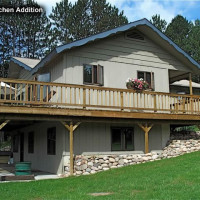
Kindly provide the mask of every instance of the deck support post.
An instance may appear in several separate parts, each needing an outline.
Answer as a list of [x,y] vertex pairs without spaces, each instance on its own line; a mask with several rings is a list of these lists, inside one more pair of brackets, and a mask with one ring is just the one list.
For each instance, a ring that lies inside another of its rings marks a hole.
[[63,121],[61,122],[69,132],[70,140],[70,175],[72,176],[74,172],[74,158],[73,153],[74,155],[73,151],[74,147],[73,149],[73,137],[75,129],[79,126],[81,122],[79,122],[74,125],[73,126],[73,122],[70,122],[69,126],[67,123],[68,122],[63,122]]
[[0,124],[0,130],[10,122],[10,120],[6,120],[6,121]]
[[193,95],[192,82],[192,76],[190,72],[189,74],[189,85],[190,91],[190,95]]
[[148,126],[147,122],[145,125],[141,124],[138,124],[138,125],[145,133],[145,154],[149,153],[149,132],[153,126],[153,124],[151,124]]
[[[192,75],[193,74],[189,73],[189,85],[190,91],[190,95],[193,95],[192,82]],[[190,101],[190,105],[191,113],[193,113],[193,99],[191,96]]]

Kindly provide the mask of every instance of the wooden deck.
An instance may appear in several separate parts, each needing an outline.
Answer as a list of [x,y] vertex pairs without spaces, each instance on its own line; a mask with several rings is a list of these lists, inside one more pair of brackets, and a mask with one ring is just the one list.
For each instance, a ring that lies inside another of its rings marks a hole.
[[107,118],[143,119],[174,120],[200,120],[200,96],[192,95],[184,95],[147,91],[136,91],[128,89],[109,88],[103,87],[54,83],[20,80],[13,80],[0,78],[0,82],[8,84],[0,87],[0,112],[1,116],[6,114],[31,115],[60,116],[92,117]]

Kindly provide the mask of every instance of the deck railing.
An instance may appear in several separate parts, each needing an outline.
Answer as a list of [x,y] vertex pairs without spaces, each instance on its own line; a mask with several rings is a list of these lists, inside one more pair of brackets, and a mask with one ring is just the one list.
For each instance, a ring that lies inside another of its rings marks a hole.
[[0,78],[1,85],[0,92],[0,105],[36,106],[51,107],[59,107],[88,109],[111,110],[123,111],[138,112],[170,113],[177,114],[199,114],[200,106],[200,96],[194,95],[183,95],[149,91],[141,91],[143,92],[127,89],[107,88],[105,87],[91,86],[67,84],[50,82],[52,83],[33,81],[4,79]]

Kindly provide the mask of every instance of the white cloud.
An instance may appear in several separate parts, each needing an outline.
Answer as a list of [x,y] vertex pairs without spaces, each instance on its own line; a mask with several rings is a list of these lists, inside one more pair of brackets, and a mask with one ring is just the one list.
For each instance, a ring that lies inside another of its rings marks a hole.
[[[63,0],[50,0],[50,2],[46,0],[36,0],[36,1],[39,5],[43,6],[47,13],[48,16],[51,12],[52,11],[52,7],[55,7],[56,5],[56,3],[58,3],[62,1]],[[77,0],[69,0],[69,3],[70,1],[73,5]]]
[[172,18],[176,15],[177,11],[175,7],[174,6],[166,5],[166,1],[164,6],[161,2],[149,0],[142,0],[144,1],[136,2],[134,7],[131,12],[132,14],[132,19],[133,21],[137,19],[145,18],[150,19],[153,15],[158,14],[160,14],[161,18],[167,20],[165,21],[170,22]]
[[177,15],[177,13],[181,14],[183,10],[179,9],[179,6],[176,6],[176,2],[174,0],[173,2],[168,0],[163,1],[149,0],[124,0],[110,0],[108,1],[112,4],[116,3],[116,6],[120,4],[120,10],[124,10],[124,13],[127,17],[130,22],[144,18],[151,19],[152,16],[156,14],[160,14],[161,18],[167,20],[165,21],[170,22],[173,17]]
[[111,4],[116,6],[121,10],[119,11],[124,10],[124,13],[127,17],[129,21],[130,22],[144,18],[151,19],[152,16],[156,14],[160,14],[161,18],[166,20],[169,23],[173,17],[174,18],[176,15],[180,14],[186,17],[186,19],[188,15],[190,15],[190,19],[193,14],[192,10],[199,4],[199,0],[108,0]]
[[46,0],[36,0],[37,3],[43,7],[44,7],[45,11],[46,10],[48,16],[51,12],[52,11],[52,7],[55,7],[56,3],[62,1],[60,0],[50,0],[50,2]]
[[[124,10],[124,15],[128,17],[129,22],[144,18],[151,19],[152,16],[156,14],[160,14],[161,18],[166,20],[169,23],[173,17],[174,17],[178,14],[180,14],[184,16],[185,13],[191,13],[192,8],[196,8],[195,7],[199,2],[199,0],[107,0],[112,6],[116,6],[120,11]],[[56,3],[56,2],[60,2],[62,0],[49,0],[51,1],[43,0],[35,0],[46,9],[48,16],[51,12],[52,8],[52,6],[55,7]],[[69,0],[70,2],[74,4],[77,0]]]

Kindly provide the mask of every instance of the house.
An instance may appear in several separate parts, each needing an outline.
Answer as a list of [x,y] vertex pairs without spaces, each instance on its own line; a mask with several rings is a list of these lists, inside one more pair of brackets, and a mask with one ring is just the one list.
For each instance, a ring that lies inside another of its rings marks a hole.
[[[13,145],[14,161],[32,161],[32,168],[59,174],[63,174],[67,165],[72,176],[74,168],[74,156],[83,154],[87,155],[104,154],[122,154],[133,153],[138,151],[147,153],[153,150],[160,150],[166,145],[170,135],[170,124],[199,124],[200,117],[199,112],[200,96],[193,94],[192,82],[191,78],[192,74],[199,74],[200,65],[147,20],[143,19],[78,41],[57,47],[43,59],[34,61],[16,58],[11,59],[9,71],[9,79],[0,79],[15,89],[14,95],[7,96],[0,99],[0,116],[1,122],[0,129],[11,132],[13,136]],[[126,78],[142,78],[151,84],[152,91],[137,91],[126,88]],[[189,94],[177,94],[170,92],[170,83],[184,79],[189,80]]]

